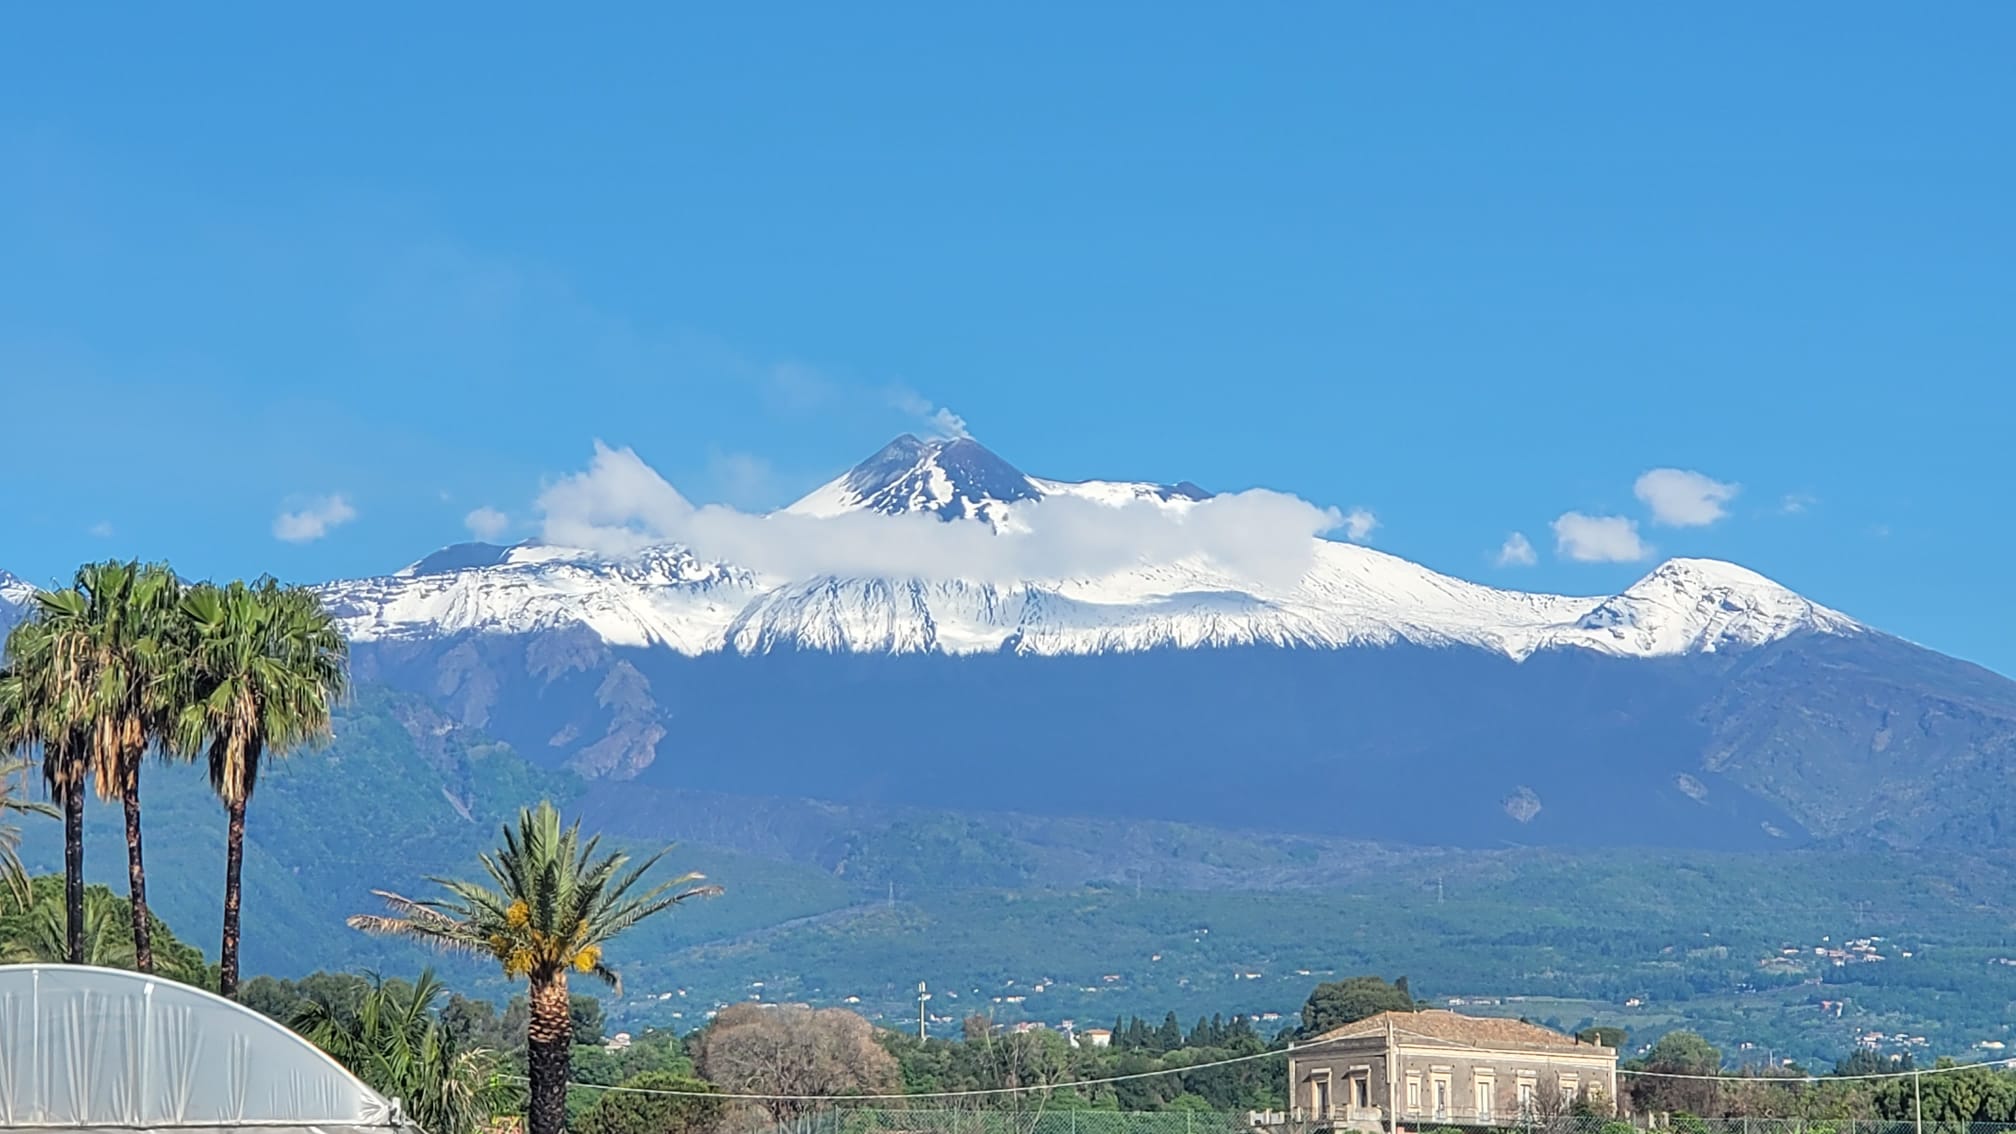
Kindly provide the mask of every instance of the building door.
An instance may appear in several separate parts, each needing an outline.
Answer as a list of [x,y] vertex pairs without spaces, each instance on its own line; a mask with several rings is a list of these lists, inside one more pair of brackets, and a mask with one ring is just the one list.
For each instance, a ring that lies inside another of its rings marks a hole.
[[1330,1078],[1326,1072],[1315,1078],[1312,1083],[1311,1104],[1313,1115],[1319,1118],[1328,1118],[1330,1105]]

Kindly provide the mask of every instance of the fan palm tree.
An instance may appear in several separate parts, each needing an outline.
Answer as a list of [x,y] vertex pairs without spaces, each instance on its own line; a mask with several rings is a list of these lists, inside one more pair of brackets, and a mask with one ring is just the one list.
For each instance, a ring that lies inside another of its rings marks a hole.
[[70,588],[38,595],[38,615],[61,655],[75,660],[75,715],[88,745],[86,760],[99,798],[120,800],[124,811],[135,966],[140,972],[153,972],[141,824],[140,771],[146,751],[165,736],[178,679],[177,608],[181,584],[165,565],[109,561],[80,566]]
[[572,1036],[568,971],[591,975],[620,990],[620,978],[604,961],[605,944],[640,921],[690,899],[720,893],[719,886],[697,885],[703,876],[691,873],[633,895],[632,891],[665,854],[661,850],[634,866],[623,853],[599,854],[599,836],[582,840],[578,822],[563,827],[559,813],[549,801],[521,810],[515,825],[502,828],[503,847],[480,858],[490,884],[435,878],[445,897],[420,901],[377,890],[392,916],[358,915],[347,924],[366,932],[412,937],[446,949],[486,955],[499,962],[507,978],[528,980],[529,1134],[560,1134],[564,1122]]
[[4,646],[4,668],[0,668],[0,750],[25,759],[39,752],[44,779],[52,798],[62,809],[64,819],[66,940],[65,958],[72,963],[84,963],[83,803],[87,785],[87,739],[79,722],[76,703],[80,685],[78,659],[61,648],[63,642],[50,632],[39,601],[32,615],[11,629]]
[[283,756],[299,745],[330,734],[332,705],[345,690],[346,643],[315,595],[300,588],[284,588],[268,577],[254,584],[199,585],[188,590],[180,604],[188,635],[184,698],[173,734],[177,749],[206,758],[210,780],[227,812],[227,855],[219,986],[220,995],[235,997],[238,984],[242,863],[246,808],[265,758]]
[[24,790],[29,771],[34,766],[28,757],[0,755],[0,894],[11,893],[24,907],[31,899],[27,874],[19,858],[20,828],[5,820],[10,816],[39,815],[48,816],[58,814],[48,804],[26,798]]

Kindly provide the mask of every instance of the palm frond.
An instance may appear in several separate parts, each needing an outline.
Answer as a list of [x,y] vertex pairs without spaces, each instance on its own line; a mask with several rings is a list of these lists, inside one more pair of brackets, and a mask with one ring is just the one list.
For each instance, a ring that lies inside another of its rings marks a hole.
[[608,941],[640,921],[689,900],[721,893],[720,886],[696,884],[704,877],[693,872],[634,893],[667,853],[664,849],[633,863],[627,853],[602,851],[600,836],[583,837],[578,822],[563,824],[558,808],[544,802],[520,811],[515,822],[502,825],[499,846],[477,860],[491,885],[445,878],[432,879],[443,897],[420,901],[384,891],[375,892],[391,911],[388,916],[359,915],[347,923],[363,931],[414,938],[430,944],[489,954],[503,964],[507,978],[529,977],[536,982],[562,979],[570,968],[620,987],[620,979],[601,954]]

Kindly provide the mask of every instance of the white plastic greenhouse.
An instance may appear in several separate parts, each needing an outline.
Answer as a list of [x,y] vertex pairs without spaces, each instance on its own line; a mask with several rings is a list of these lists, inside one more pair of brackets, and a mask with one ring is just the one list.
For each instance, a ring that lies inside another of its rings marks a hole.
[[381,1134],[407,1127],[396,1103],[373,1091],[319,1049],[273,1021],[236,1003],[179,983],[117,970],[59,965],[0,966],[0,1131],[102,1131],[108,1134],[247,1134],[253,1128],[278,1134]]

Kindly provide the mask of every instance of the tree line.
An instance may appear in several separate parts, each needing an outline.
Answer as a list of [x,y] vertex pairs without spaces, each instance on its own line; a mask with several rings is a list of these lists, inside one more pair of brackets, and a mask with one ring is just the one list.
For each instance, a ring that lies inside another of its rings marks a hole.
[[[35,592],[26,618],[11,629],[0,652],[0,749],[10,757],[0,816],[47,810],[23,802],[18,780],[36,769],[64,826],[64,933],[61,960],[83,964],[88,923],[85,894],[83,812],[87,794],[118,800],[124,812],[133,966],[146,974],[156,970],[143,847],[142,770],[149,758],[203,763],[223,809],[227,835],[217,992],[230,997],[237,987],[245,815],[264,761],[328,734],[332,706],[346,686],[346,643],[314,593],[273,581],[186,584],[164,564],[109,561],[81,566],[68,586]],[[1,864],[16,902],[29,900],[10,823]]]
[[1139,1016],[1116,1019],[1111,1032],[1111,1045],[1115,1050],[1144,1052],[1158,1054],[1188,1048],[1252,1047],[1255,1051],[1265,1048],[1262,1039],[1252,1020],[1243,1015],[1234,1015],[1228,1020],[1218,1013],[1208,1019],[1201,1017],[1186,1031],[1173,1011],[1165,1015],[1160,1025],[1152,1027]]
[[1630,1100],[1638,1111],[1673,1114],[1675,1130],[1706,1130],[1692,1119],[1800,1119],[1810,1124],[1873,1119],[1898,1122],[1922,1120],[1935,1123],[2016,1122],[2016,1073],[1999,1066],[1964,1066],[1944,1057],[1929,1067],[1920,1067],[1908,1053],[1885,1054],[1861,1047],[1820,1074],[1792,1063],[1727,1072],[1721,1052],[1697,1034],[1682,1031],[1666,1034],[1642,1057],[1624,1063],[1626,1070],[1646,1073],[1628,1078]]

